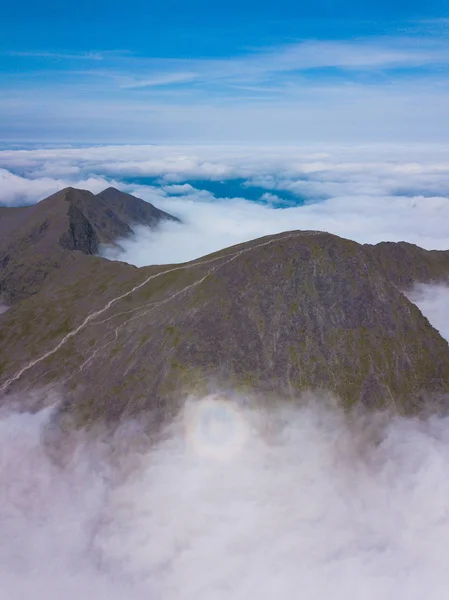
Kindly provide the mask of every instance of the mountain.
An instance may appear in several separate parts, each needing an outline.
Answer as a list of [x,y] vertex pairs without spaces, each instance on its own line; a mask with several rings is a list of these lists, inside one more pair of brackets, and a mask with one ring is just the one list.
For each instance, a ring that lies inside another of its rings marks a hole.
[[413,244],[405,242],[383,242],[376,245],[365,245],[365,249],[371,256],[376,266],[385,272],[390,281],[394,282],[400,289],[409,289],[415,282],[426,283],[439,282],[444,281],[449,283],[449,251],[428,251]]
[[[432,253],[403,244],[364,246],[325,232],[294,231],[247,242],[183,265],[138,268],[69,250],[68,254],[84,258],[70,274],[63,270],[33,294],[0,316],[0,390],[5,402],[12,392],[54,387],[64,395],[64,412],[83,425],[100,420],[112,421],[154,410],[162,417],[176,409],[188,393],[202,393],[212,388],[262,392],[267,397],[297,398],[302,391],[321,389],[333,392],[344,406],[390,407],[410,415],[431,407],[447,410],[449,403],[449,345],[401,291],[401,284],[410,285],[421,274],[427,281],[445,278],[449,275],[448,253]],[[410,270],[403,253],[417,261]]]
[[135,225],[156,226],[165,220],[180,221],[143,200],[110,187],[97,195],[85,190],[67,188],[32,206],[14,208],[0,207],[0,298],[9,303],[23,299],[39,291],[51,275],[61,277],[61,271],[71,271],[77,268],[76,263],[80,261],[80,254],[92,255],[98,253],[101,244],[113,244],[118,239],[131,234]]
[[[126,226],[134,224],[140,224],[155,227],[162,221],[171,221],[180,222],[179,219],[157,208],[149,203],[139,199],[132,195],[123,192],[111,187],[110,187],[95,196],[98,201],[94,203],[96,207],[100,199],[105,210],[110,211]],[[117,237],[117,233],[113,232],[112,241]],[[118,234],[121,236],[126,235],[126,231]],[[104,231],[104,227],[101,227],[101,231]]]

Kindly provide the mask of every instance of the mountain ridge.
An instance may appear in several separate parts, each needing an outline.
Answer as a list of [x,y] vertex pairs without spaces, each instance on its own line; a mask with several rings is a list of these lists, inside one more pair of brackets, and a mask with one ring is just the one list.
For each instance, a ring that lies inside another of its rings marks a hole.
[[63,387],[64,410],[84,425],[101,419],[114,420],[157,409],[164,413],[174,410],[185,394],[202,392],[212,385],[287,397],[298,397],[307,389],[325,389],[335,394],[346,408],[360,404],[374,408],[393,406],[403,413],[414,413],[429,406],[430,398],[436,407],[449,406],[449,346],[418,309],[399,290],[397,285],[377,263],[372,249],[328,233],[294,231],[249,241],[185,264],[140,268],[85,255],[85,263],[77,280],[47,287],[1,316],[3,326],[0,335],[0,388],[5,393],[22,392],[35,385]]
[[[160,217],[158,209],[146,208],[130,196],[109,188],[97,196],[70,187],[40,202],[7,241],[13,253],[9,274],[27,288],[26,274],[31,273],[35,286],[0,317],[0,394],[4,400],[39,388],[59,390],[64,399],[62,412],[84,426],[102,420],[115,421],[150,411],[171,415],[188,394],[204,393],[212,387],[296,399],[309,389],[330,391],[347,410],[359,405],[372,409],[389,408],[411,415],[432,408],[449,409],[449,345],[401,291],[417,282],[446,281],[449,277],[449,252],[426,251],[406,242],[363,245],[323,231],[289,231],[238,244],[187,263],[138,268],[122,262],[110,261],[94,255],[99,233],[113,242],[122,221],[148,209],[147,219]],[[47,271],[35,285],[39,251],[45,256]],[[114,207],[114,218],[107,212]]]

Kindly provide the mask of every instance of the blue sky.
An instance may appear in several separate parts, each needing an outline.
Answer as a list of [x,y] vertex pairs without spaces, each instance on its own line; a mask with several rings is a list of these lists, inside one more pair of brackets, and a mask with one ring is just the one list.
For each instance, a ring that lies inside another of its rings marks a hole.
[[29,1],[4,5],[0,25],[0,141],[12,143],[37,142],[84,143],[123,142],[157,143],[166,142],[280,143],[305,142],[444,142],[449,134],[449,76],[449,4],[441,0],[397,2],[320,1],[308,4],[280,0],[273,2],[238,0],[219,2],[166,0],[160,3],[137,1],[81,1],[74,3]]

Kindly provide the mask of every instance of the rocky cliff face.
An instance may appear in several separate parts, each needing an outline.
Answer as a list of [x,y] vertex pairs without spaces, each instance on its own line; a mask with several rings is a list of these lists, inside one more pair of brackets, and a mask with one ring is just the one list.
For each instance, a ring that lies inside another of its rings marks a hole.
[[67,231],[60,237],[59,242],[62,247],[68,250],[77,250],[86,254],[96,254],[99,249],[99,240],[90,222],[75,205],[70,204],[67,215],[68,217],[68,224]]

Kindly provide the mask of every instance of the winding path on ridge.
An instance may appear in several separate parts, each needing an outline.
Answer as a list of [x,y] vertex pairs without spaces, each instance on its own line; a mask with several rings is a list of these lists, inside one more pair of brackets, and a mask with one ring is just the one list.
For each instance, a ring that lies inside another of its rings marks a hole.
[[[202,261],[181,265],[155,274],[148,277],[143,281],[124,293],[111,299],[104,307],[87,315],[81,324],[67,334],[52,348],[37,358],[29,362],[3,383],[0,387],[0,392],[6,390],[9,386],[22,377],[22,375],[60,350],[65,344],[69,340],[86,328],[89,324],[93,324],[94,320],[105,313],[113,306],[122,300],[145,286],[153,280],[157,278],[172,272],[194,268],[200,266],[214,263],[218,261],[222,261],[220,264],[208,270],[205,275],[195,282],[175,292],[157,304],[158,305],[166,303],[183,292],[187,291],[203,282],[208,276],[218,269],[240,256],[251,251],[271,244],[302,235],[307,232],[295,232],[282,237],[276,237],[267,241],[232,253],[224,256],[217,257]],[[117,328],[116,332],[128,322],[127,321]],[[83,366],[90,360],[88,359]]]

